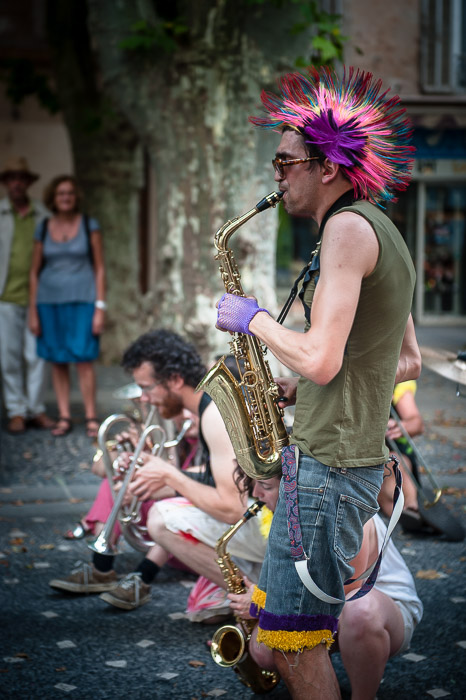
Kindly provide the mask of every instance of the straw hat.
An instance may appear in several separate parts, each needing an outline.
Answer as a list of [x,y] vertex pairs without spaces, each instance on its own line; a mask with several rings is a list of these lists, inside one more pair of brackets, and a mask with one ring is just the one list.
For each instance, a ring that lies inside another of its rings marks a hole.
[[11,156],[5,163],[3,170],[0,173],[0,182],[4,181],[7,176],[12,173],[21,173],[26,174],[29,176],[31,183],[36,181],[39,177],[39,175],[30,171],[28,163],[26,159],[22,157]]

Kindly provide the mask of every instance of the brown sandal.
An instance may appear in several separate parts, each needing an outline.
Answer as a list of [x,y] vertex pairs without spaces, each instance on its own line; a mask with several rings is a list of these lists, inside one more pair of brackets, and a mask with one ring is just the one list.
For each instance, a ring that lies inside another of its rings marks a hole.
[[[100,421],[95,417],[85,418],[86,429],[86,433],[89,438],[96,438],[98,435],[98,431],[100,427]],[[95,424],[93,428],[91,424]]]
[[54,428],[51,429],[51,434],[55,437],[61,437],[65,436],[71,432],[73,428],[72,422],[71,418],[65,417],[59,417],[56,424]]

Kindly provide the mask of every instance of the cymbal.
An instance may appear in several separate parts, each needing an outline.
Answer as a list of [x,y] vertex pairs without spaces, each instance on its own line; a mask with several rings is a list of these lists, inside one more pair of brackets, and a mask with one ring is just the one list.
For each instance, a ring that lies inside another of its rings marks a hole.
[[466,385],[466,361],[458,358],[457,354],[447,350],[431,348],[426,346],[421,346],[420,349],[423,363],[425,366],[438,374],[459,384]]

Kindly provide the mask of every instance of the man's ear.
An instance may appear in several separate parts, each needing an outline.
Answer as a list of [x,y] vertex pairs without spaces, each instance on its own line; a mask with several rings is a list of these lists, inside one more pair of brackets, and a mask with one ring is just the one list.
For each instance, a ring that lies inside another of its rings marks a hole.
[[340,165],[326,158],[321,165],[322,181],[323,184],[329,184],[333,182],[337,178],[339,171]]
[[175,374],[169,379],[167,383],[168,387],[172,390],[177,391],[181,390],[184,386],[185,384],[184,379],[180,376],[182,375]]

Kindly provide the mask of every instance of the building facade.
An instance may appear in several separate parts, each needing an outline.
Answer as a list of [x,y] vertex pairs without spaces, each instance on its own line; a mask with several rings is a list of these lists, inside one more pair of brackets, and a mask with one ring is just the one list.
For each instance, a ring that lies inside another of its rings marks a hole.
[[337,0],[329,9],[342,13],[344,31],[350,38],[346,49],[345,62],[371,71],[398,93],[414,125],[413,139],[416,150],[412,182],[409,188],[389,210],[406,240],[416,266],[417,281],[413,311],[417,324],[466,324],[466,245],[465,238],[466,216],[466,2],[462,0],[394,0],[390,3],[371,0]]

